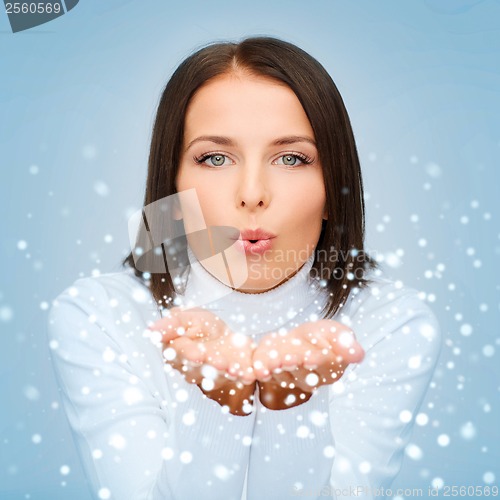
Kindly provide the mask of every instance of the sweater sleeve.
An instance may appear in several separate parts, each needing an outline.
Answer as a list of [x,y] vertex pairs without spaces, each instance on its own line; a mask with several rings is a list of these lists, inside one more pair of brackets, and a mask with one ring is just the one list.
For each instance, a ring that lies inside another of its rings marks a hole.
[[322,386],[308,402],[290,409],[276,411],[259,409],[249,464],[249,498],[290,498],[295,496],[375,499],[377,489],[389,487],[400,468],[404,448],[408,442],[413,420],[427,389],[439,354],[441,342],[439,327],[431,310],[413,293],[396,298],[369,297],[350,325],[367,353],[362,363],[350,366],[339,382],[328,386]]
[[414,418],[427,391],[441,349],[441,336],[438,323],[430,308],[412,292],[392,301],[387,298],[368,299],[361,316],[350,325],[367,353],[363,362],[354,366],[338,383],[331,385],[330,418],[335,444],[335,455],[327,494],[334,498],[375,498],[377,489],[389,487],[401,467],[404,449],[409,440]]
[[[236,416],[223,412],[221,406],[204,396],[197,386],[187,383],[179,373],[165,374],[160,352],[155,359],[159,365],[144,372],[135,368],[130,358],[145,356],[143,352],[130,352],[130,346],[125,350],[127,331],[109,313],[109,299],[104,286],[88,278],[76,282],[74,287],[59,296],[50,310],[48,334],[56,377],[59,383],[63,404],[93,495],[97,498],[130,499],[155,499],[214,498],[240,499],[249,456],[249,440],[256,415]],[[152,387],[150,378],[159,374],[173,397],[166,401]]]

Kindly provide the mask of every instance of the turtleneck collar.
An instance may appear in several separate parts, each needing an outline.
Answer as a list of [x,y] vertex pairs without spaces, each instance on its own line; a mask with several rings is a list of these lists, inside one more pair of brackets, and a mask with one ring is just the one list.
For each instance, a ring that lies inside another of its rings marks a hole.
[[277,330],[290,321],[299,313],[309,306],[316,300],[321,308],[324,304],[324,297],[321,302],[321,289],[316,281],[310,278],[309,274],[314,261],[313,254],[293,277],[273,289],[259,293],[246,293],[235,290],[222,283],[207,271],[197,260],[192,251],[188,248],[188,255],[191,262],[184,295],[180,299],[178,305],[185,307],[203,307],[212,311],[224,320],[233,331],[238,331],[255,336],[259,334]]

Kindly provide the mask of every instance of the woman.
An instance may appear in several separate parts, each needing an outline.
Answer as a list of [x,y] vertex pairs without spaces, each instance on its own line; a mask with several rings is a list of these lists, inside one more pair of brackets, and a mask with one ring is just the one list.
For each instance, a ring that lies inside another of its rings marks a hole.
[[353,135],[343,101],[328,73],[315,59],[294,45],[271,37],[252,37],[237,43],[216,43],[200,49],[181,64],[165,87],[154,124],[144,207],[133,232],[135,245],[123,272],[82,279],[56,299],[50,315],[50,337],[55,367],[62,389],[66,411],[92,488],[99,498],[288,498],[294,495],[373,498],[376,490],[388,486],[398,472],[413,418],[425,393],[440,349],[439,328],[430,309],[418,299],[417,292],[385,279],[372,259],[363,251],[364,213],[361,173]]

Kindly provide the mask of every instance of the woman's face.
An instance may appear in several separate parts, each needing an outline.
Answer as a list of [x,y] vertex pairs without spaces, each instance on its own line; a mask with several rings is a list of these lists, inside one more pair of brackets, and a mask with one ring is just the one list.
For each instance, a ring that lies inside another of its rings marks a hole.
[[[211,80],[196,93],[189,104],[185,120],[184,139],[177,181],[178,192],[194,188],[204,217],[204,222],[209,229],[215,226],[228,226],[236,229],[225,233],[212,232],[217,238],[228,239],[222,246],[227,249],[223,258],[201,260],[202,265],[221,281],[241,291],[255,293],[270,289],[285,281],[298,271],[312,254],[319,238],[325,209],[325,188],[312,128],[303,108],[293,91],[285,85],[263,77],[223,75]],[[197,250],[197,241],[188,234],[200,226],[196,209],[183,202],[181,196],[181,210],[189,243],[198,259],[204,252]],[[263,230],[261,234],[251,232],[258,229]],[[240,279],[227,279],[228,274]]]

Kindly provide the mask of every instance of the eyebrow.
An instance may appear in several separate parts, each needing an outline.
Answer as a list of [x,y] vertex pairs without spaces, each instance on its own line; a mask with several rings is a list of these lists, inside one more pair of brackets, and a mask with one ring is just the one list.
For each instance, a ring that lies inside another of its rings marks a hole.
[[[187,152],[195,143],[205,141],[212,142],[221,145],[233,147],[236,145],[236,142],[231,139],[227,137],[221,136],[201,136],[196,138],[189,143],[186,149]],[[316,147],[316,142],[312,139],[308,137],[304,136],[299,136],[293,135],[279,138],[272,142],[269,146],[276,146],[293,144],[301,142],[306,142],[311,144]]]

